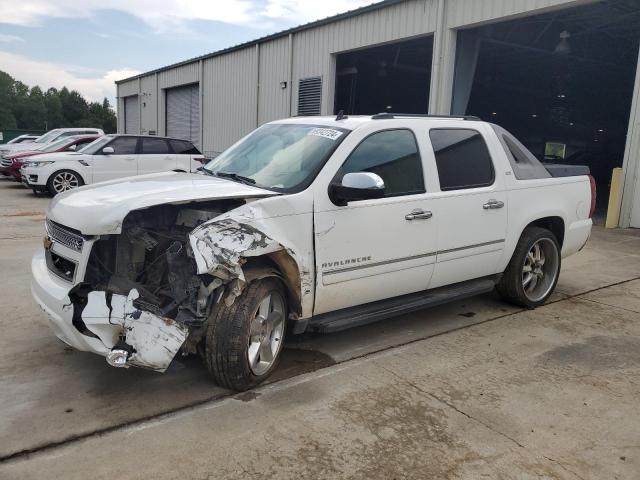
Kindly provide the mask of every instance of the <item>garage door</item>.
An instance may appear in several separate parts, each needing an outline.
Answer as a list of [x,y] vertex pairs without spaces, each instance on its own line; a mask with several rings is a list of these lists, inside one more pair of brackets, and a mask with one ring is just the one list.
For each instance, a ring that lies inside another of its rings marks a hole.
[[199,136],[200,126],[199,97],[199,86],[197,84],[184,87],[174,88],[166,90],[166,135],[170,137],[189,140],[199,147],[200,140]]
[[125,134],[139,134],[139,115],[138,96],[130,96],[124,98],[125,120]]

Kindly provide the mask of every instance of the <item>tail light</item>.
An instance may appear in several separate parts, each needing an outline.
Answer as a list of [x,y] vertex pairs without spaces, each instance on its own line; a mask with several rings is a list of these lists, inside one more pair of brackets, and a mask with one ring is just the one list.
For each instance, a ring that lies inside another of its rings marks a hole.
[[591,204],[589,214],[589,218],[592,218],[593,215],[596,207],[596,185],[595,180],[593,176],[589,175],[590,188],[591,192]]

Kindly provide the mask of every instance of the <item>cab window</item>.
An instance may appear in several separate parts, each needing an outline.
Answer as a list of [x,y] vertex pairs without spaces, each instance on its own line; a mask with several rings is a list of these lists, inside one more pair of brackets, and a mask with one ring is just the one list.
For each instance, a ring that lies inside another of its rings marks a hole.
[[338,173],[339,180],[347,173],[360,172],[370,172],[378,175],[384,180],[386,197],[416,194],[425,192],[422,164],[414,134],[409,129],[398,129],[377,132],[364,139],[349,156]]
[[440,187],[442,191],[476,188],[493,184],[494,178],[494,172],[492,160],[486,144],[482,136],[478,131],[471,129],[442,129],[432,129],[429,133],[433,148],[439,177]]

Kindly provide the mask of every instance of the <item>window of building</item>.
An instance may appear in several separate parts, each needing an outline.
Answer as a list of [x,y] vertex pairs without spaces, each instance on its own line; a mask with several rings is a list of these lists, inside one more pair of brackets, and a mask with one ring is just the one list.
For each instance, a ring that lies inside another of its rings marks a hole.
[[410,130],[399,129],[378,132],[373,134],[362,141],[350,155],[340,170],[340,179],[345,173],[360,172],[371,172],[380,176],[385,184],[385,196],[394,196],[425,193],[422,165],[414,135]]
[[475,188],[490,185],[494,182],[494,170],[490,154],[484,140],[479,132],[469,129],[431,129],[430,136],[435,155],[441,191]]

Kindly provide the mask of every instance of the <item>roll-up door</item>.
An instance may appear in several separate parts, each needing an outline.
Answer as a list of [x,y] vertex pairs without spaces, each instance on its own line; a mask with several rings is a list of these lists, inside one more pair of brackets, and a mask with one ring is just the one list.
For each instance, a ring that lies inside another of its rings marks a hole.
[[199,86],[196,84],[183,87],[172,88],[166,90],[166,135],[170,137],[189,140],[199,147],[200,138]]
[[129,96],[124,98],[125,119],[125,134],[140,134],[139,127],[139,116],[138,95],[133,96]]

